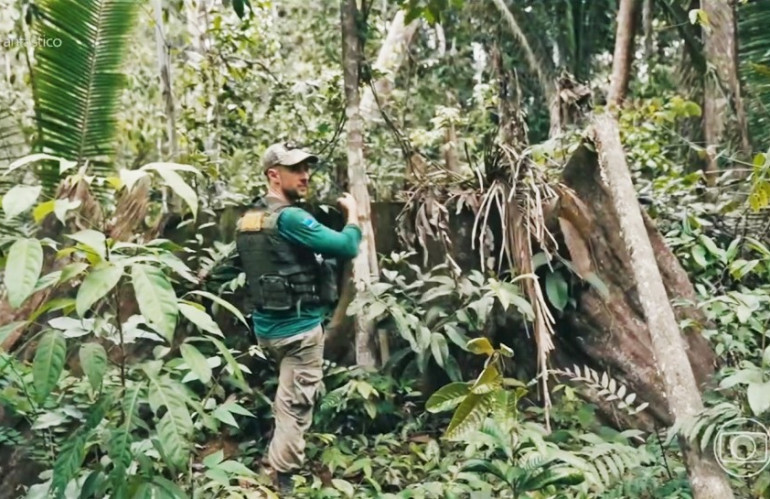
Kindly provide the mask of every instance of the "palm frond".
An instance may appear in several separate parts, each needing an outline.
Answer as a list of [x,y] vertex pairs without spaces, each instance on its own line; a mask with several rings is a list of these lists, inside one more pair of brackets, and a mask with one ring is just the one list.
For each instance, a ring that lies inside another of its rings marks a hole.
[[[26,151],[26,146],[20,124],[15,120],[9,107],[0,107],[0,198],[4,195],[14,186],[22,182],[23,178],[23,171],[7,172],[8,167],[12,161],[24,155]],[[26,234],[28,230],[15,220],[1,220],[0,225],[0,236],[8,236],[15,237]]]
[[[36,50],[33,81],[36,101],[36,112],[40,134],[39,150],[77,162],[79,167],[87,162],[91,172],[103,175],[111,172],[119,93],[125,85],[125,77],[121,72],[130,30],[141,2],[134,0],[42,0],[38,3],[40,19],[36,26],[36,35],[47,42],[39,44]],[[41,181],[46,189],[53,190],[59,181],[59,170],[54,166],[41,170]]]
[[738,23],[739,53],[741,75],[744,81],[746,91],[745,104],[748,114],[750,133],[754,143],[755,149],[764,150],[770,145],[770,39],[765,32],[770,21],[770,3],[765,1],[753,1],[739,6],[737,11]]

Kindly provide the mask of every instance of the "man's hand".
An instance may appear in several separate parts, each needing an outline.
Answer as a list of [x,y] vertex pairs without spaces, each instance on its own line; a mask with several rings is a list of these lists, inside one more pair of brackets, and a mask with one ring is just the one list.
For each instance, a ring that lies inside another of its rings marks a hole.
[[357,205],[355,200],[350,193],[345,193],[336,201],[345,213],[347,217],[347,223],[352,224],[357,224],[358,220]]

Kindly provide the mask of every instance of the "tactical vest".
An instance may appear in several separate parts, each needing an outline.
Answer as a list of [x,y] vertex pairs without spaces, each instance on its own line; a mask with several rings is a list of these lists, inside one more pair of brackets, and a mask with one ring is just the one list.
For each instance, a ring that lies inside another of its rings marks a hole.
[[319,262],[312,250],[290,243],[278,233],[277,223],[282,210],[290,206],[271,206],[262,200],[252,208],[245,212],[238,222],[236,232],[236,245],[246,277],[252,306],[259,311],[282,311],[299,310],[304,307],[310,307],[333,304],[337,299],[337,282],[333,264],[329,262]]

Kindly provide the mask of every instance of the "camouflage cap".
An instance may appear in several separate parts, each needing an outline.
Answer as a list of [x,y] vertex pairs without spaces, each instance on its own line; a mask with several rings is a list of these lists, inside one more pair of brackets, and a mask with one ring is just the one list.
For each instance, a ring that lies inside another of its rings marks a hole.
[[276,143],[268,147],[265,152],[262,161],[264,170],[278,166],[292,166],[306,161],[309,163],[314,164],[318,162],[318,157],[315,155],[297,147],[290,143]]

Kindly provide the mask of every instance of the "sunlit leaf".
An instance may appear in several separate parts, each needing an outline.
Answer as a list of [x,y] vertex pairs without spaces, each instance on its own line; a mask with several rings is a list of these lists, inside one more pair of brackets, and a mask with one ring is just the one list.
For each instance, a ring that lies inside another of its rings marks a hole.
[[103,298],[116,286],[123,274],[123,267],[108,263],[104,263],[90,272],[86,277],[78,290],[76,301],[76,309],[79,316],[83,317],[88,310],[98,301]]
[[33,362],[33,382],[35,389],[35,397],[37,402],[41,403],[45,400],[56,385],[63,369],[66,355],[66,342],[60,331],[52,330],[42,336],[36,350]]
[[43,260],[43,249],[38,239],[19,239],[10,247],[5,268],[4,283],[7,290],[9,304],[14,308],[18,308],[32,293],[42,270]]

